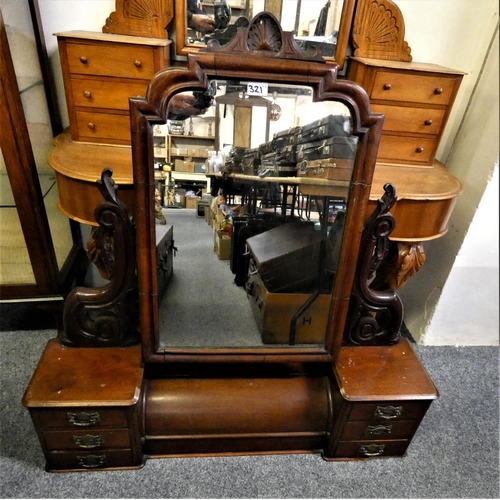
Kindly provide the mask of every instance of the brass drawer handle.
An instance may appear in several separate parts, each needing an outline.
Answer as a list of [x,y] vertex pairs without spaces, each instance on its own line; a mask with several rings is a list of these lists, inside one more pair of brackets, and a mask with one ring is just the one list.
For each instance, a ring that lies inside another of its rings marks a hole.
[[392,425],[376,425],[372,426],[367,426],[366,431],[365,429],[365,434],[370,435],[374,435],[391,434],[392,432]]
[[89,98],[93,97],[92,96],[91,92],[87,90],[86,89],[83,93],[84,97]]
[[94,130],[95,130],[95,124],[91,122],[89,122],[87,126],[88,126],[89,129]]
[[371,444],[367,445],[362,445],[360,448],[360,453],[366,456],[370,457],[382,455],[384,453],[385,445],[386,444]]
[[93,468],[102,467],[106,465],[107,461],[106,455],[88,455],[84,456],[77,456],[77,461],[79,466],[85,468]]
[[78,413],[67,413],[67,417],[70,424],[80,427],[86,427],[94,425],[100,422],[100,417],[99,413],[95,412],[80,412]]
[[104,441],[103,437],[99,435],[94,435],[89,434],[81,436],[75,435],[73,437],[74,444],[80,448],[91,449],[100,447],[104,445]]
[[434,94],[439,95],[443,93],[444,89],[440,87],[438,89],[437,87],[434,91]]
[[140,60],[136,60],[135,59],[134,64],[137,68],[141,68],[142,66],[142,62]]
[[392,88],[392,84],[388,83],[387,83],[383,85],[383,89],[386,90],[390,90]]
[[80,61],[82,64],[86,64],[88,61],[88,60],[86,56],[82,56],[80,57]]
[[402,406],[377,406],[375,412],[375,417],[376,417],[388,420],[389,419],[399,418],[402,413]]
[[420,146],[416,148],[415,152],[418,153],[422,153],[424,151],[424,147]]
[[429,120],[425,120],[424,124],[425,126],[429,126],[433,124],[433,120],[431,119],[427,119]]

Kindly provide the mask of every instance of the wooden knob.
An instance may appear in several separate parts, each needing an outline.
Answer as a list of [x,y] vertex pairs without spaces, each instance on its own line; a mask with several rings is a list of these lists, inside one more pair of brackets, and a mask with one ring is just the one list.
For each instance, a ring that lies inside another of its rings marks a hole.
[[383,85],[383,89],[386,90],[390,90],[392,88],[392,84],[388,83],[387,83]]
[[84,64],[86,64],[88,61],[87,57],[83,56],[80,57],[80,62]]
[[436,88],[434,91],[435,94],[438,95],[443,93],[443,88]]
[[135,60],[134,63],[135,66],[139,68],[142,67],[142,62],[139,60]]
[[431,119],[427,119],[429,120],[425,120],[424,125],[429,126],[433,124],[433,120]]
[[422,146],[418,146],[420,147],[417,147],[415,151],[417,152],[415,153],[421,153],[425,150],[424,149]]
[[91,122],[88,123],[88,128],[92,130],[96,129],[95,128],[95,124]]
[[87,90],[86,89],[83,93],[84,97],[89,98],[93,97],[92,96],[91,92]]

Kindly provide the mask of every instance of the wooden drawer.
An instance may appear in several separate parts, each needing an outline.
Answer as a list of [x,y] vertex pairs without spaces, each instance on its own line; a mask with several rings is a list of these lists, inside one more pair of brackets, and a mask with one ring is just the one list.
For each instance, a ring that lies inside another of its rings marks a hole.
[[349,458],[366,458],[386,456],[403,456],[409,444],[409,440],[403,440],[363,441],[341,441],[338,446],[335,455],[336,457]]
[[408,420],[421,419],[425,413],[430,403],[428,400],[422,401],[405,401],[377,402],[357,403],[353,404],[349,416],[349,422],[357,421],[384,422],[402,420]]
[[343,440],[357,440],[361,439],[365,440],[396,439],[402,439],[400,438],[411,439],[419,424],[419,420],[413,421],[378,422],[361,421],[355,422],[348,422],[344,429],[341,438]]
[[84,470],[101,469],[123,467],[127,467],[140,464],[134,463],[133,455],[130,449],[123,450],[87,451],[64,452],[66,451],[47,453],[47,468],[52,471],[65,470]]
[[34,416],[40,429],[44,430],[49,429],[85,429],[113,427],[116,428],[126,428],[128,425],[127,417],[125,409],[101,408],[73,408],[55,409],[41,409],[31,410]]
[[131,45],[127,45],[100,43],[87,43],[68,41],[66,47],[69,70],[71,74],[93,75],[150,80],[155,72],[155,68],[153,54],[151,48]]
[[121,144],[129,144],[131,139],[130,132],[130,122],[128,114],[119,114],[91,112],[76,110],[77,140],[96,142],[109,142]]
[[111,80],[102,80],[91,78],[71,78],[71,86],[74,105],[81,107],[104,108],[129,111],[129,98],[132,96],[145,96],[147,88],[147,82],[124,81],[119,82]]
[[416,107],[398,106],[379,104],[372,104],[371,108],[374,113],[384,114],[385,116],[383,127],[383,132],[402,132],[416,134],[422,134],[435,135],[439,134],[444,119],[445,113],[445,109],[422,108]]
[[45,442],[47,450],[75,450],[79,449],[86,450],[90,450],[94,449],[98,450],[106,448],[130,448],[130,443],[129,432],[127,429],[115,430],[89,429],[85,430],[61,431],[47,431],[42,434]]
[[438,144],[438,140],[432,138],[405,136],[397,136],[382,134],[377,160],[380,162],[390,162],[406,163],[424,166],[424,165],[431,166],[433,161]]
[[424,75],[419,73],[409,72],[408,73],[396,71],[377,70],[372,88],[368,89],[371,100],[387,100],[391,101],[420,103],[428,105],[437,105],[446,106],[454,96],[455,92],[456,80],[456,76],[438,75]]

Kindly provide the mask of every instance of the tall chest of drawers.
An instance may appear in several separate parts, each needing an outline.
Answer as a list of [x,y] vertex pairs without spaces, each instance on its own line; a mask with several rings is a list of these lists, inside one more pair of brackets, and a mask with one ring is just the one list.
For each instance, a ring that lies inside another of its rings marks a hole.
[[28,408],[37,432],[46,460],[47,471],[65,471],[134,468],[142,466],[143,458],[140,437],[140,398],[143,375],[140,346],[121,348],[78,348],[64,347],[56,339],[49,341],[23,397],[23,405]]
[[354,57],[349,61],[347,78],[361,85],[369,94],[372,112],[384,114],[385,117],[377,161],[381,163],[406,164],[421,166],[431,166],[433,162],[450,113],[464,74],[458,71],[432,64],[402,62]]
[[145,96],[147,87],[154,74],[170,65],[170,40],[164,39],[81,31],[56,33],[58,41],[72,140],[77,141],[117,144],[130,144],[129,97],[134,96]]
[[338,361],[334,367],[337,389],[341,397],[336,398],[339,412],[330,443],[328,457],[333,460],[396,456],[403,456],[432,401],[438,397],[437,390],[407,340],[403,338],[397,345],[376,347],[345,347],[341,349]]

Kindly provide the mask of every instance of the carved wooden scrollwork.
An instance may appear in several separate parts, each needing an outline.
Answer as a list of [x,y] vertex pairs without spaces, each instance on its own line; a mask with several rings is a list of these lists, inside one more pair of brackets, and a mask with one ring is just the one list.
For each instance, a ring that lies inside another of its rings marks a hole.
[[412,62],[411,49],[404,39],[405,35],[404,19],[398,6],[391,0],[358,0],[352,33],[352,41],[355,49],[354,56],[379,59]]
[[138,310],[136,270],[135,227],[125,206],[118,197],[110,169],[105,169],[97,183],[104,200],[96,207],[95,216],[99,226],[92,236],[92,260],[97,264],[103,275],[109,277],[111,282],[100,288],[78,287],[73,289],[66,299],[64,306],[64,330],[61,340],[63,344],[79,347],[106,347],[127,346],[139,343],[138,326]]
[[384,283],[379,285],[372,279],[379,267],[387,257],[390,243],[388,239],[394,228],[395,222],[389,211],[397,199],[394,187],[387,183],[384,187],[384,194],[378,202],[377,208],[366,222],[363,232],[359,258],[349,304],[349,312],[343,339],[345,344],[352,345],[388,345],[397,343],[400,338],[400,330],[403,318],[403,306],[401,300],[394,290]]
[[103,33],[108,33],[137,36],[156,38],[168,38],[168,33],[165,28],[173,20],[173,0],[116,0],[115,11],[111,13],[102,29]]
[[307,51],[300,48],[294,40],[292,32],[284,32],[275,16],[267,12],[262,12],[253,18],[248,27],[239,27],[234,38],[226,44],[221,46],[217,39],[210,40],[207,44],[207,48],[200,51],[223,51],[228,53],[257,54],[260,56],[266,56],[291,59],[318,61],[323,61],[320,51],[314,47]]

